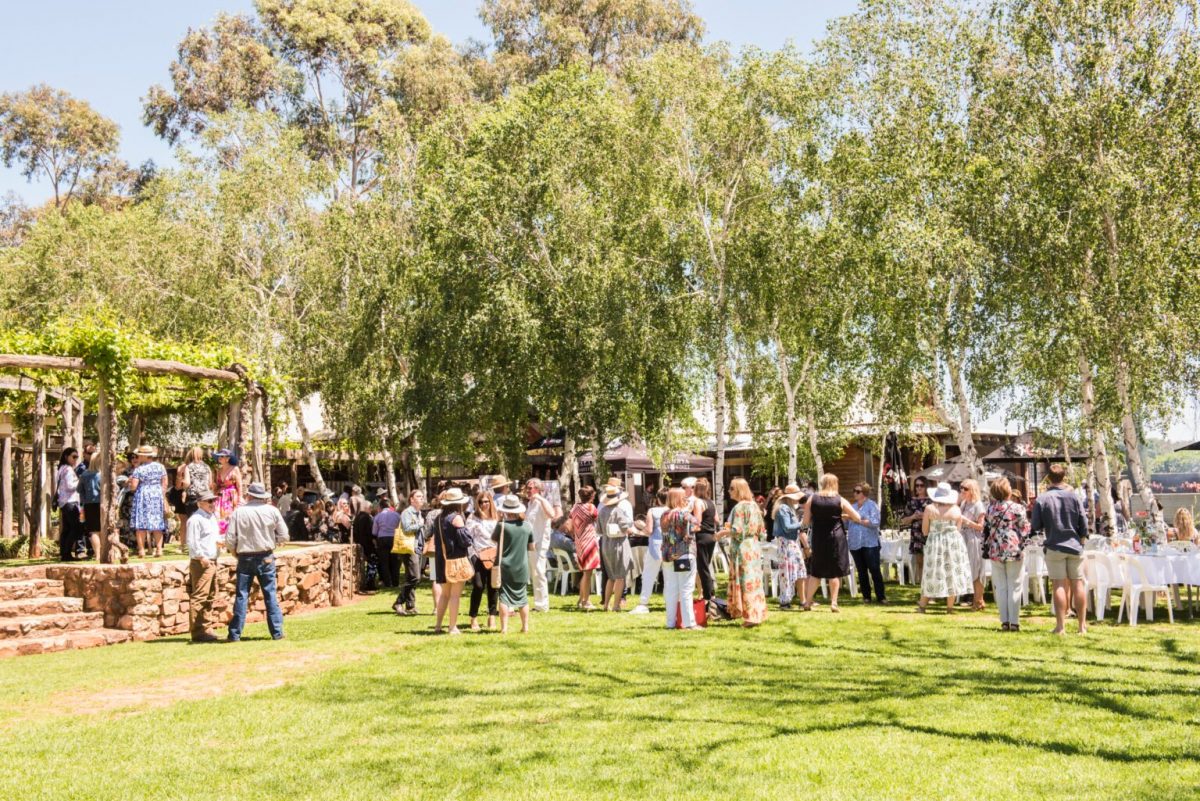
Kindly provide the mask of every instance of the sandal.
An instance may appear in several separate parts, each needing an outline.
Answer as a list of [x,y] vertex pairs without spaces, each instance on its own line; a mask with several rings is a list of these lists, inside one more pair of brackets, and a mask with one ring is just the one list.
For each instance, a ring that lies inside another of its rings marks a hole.
[[840,608],[836,605],[831,605],[830,610],[833,613],[840,613]]
[[921,614],[926,614],[927,611],[925,606],[919,605],[918,605],[915,611]]

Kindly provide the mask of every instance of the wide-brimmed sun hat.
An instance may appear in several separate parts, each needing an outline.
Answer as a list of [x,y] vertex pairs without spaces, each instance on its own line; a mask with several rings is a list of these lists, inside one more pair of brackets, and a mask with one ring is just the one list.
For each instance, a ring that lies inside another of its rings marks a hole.
[[619,486],[608,485],[604,489],[602,500],[603,505],[607,506],[611,506],[615,505],[628,496],[621,490]]
[[202,502],[215,501],[218,497],[210,490],[203,490],[196,499],[196,503]]
[[153,458],[157,457],[158,453],[157,449],[150,445],[141,445],[134,450],[134,456],[141,456]]
[[269,500],[271,497],[271,493],[266,489],[262,483],[254,482],[249,485],[246,490],[247,496],[258,499],[264,499]]
[[784,489],[781,497],[793,500],[799,500],[804,497],[803,491],[801,489],[797,484],[788,484]]
[[489,484],[490,489],[495,490],[505,486],[509,486],[513,482],[502,474],[491,477]]
[[503,497],[497,506],[497,510],[501,513],[508,514],[523,514],[526,510],[525,506],[516,495],[508,494]]
[[953,489],[949,483],[945,482],[939,482],[929,495],[930,499],[937,504],[948,504],[952,505],[957,502],[959,493]]
[[226,458],[230,458],[232,456],[232,452],[228,449],[220,449],[213,453],[214,459]]
[[445,491],[440,498],[440,502],[442,506],[454,506],[466,504],[468,500],[467,497],[458,486]]

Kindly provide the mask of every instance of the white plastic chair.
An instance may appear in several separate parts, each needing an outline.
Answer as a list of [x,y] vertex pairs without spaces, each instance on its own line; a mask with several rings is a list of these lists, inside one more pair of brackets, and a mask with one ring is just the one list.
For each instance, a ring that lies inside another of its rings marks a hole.
[[728,576],[729,572],[729,560],[725,552],[723,543],[718,543],[714,549],[713,568],[714,575],[722,574]]
[[[1142,602],[1147,620],[1153,623],[1153,616],[1156,592],[1170,592],[1169,585],[1151,583],[1142,564],[1131,554],[1118,554],[1117,559],[1122,568],[1123,592],[1122,604],[1118,613],[1118,625],[1127,607],[1131,626],[1137,626],[1137,609],[1139,597]],[[1169,620],[1173,625],[1173,606],[1168,595],[1167,607]]]
[[1110,596],[1112,588],[1118,584],[1118,571],[1114,569],[1107,555],[1097,551],[1088,551],[1083,554],[1082,563],[1082,570],[1085,582],[1085,592],[1090,592],[1095,618],[1098,622],[1103,620],[1110,604]]
[[569,589],[571,576],[579,573],[577,563],[567,551],[555,548],[552,552],[555,558],[555,564],[553,568],[557,580],[559,584],[559,595],[566,595]]
[[1022,589],[1022,604],[1026,606],[1029,602],[1029,582],[1036,582],[1036,595],[1038,603],[1046,603],[1047,595],[1044,581],[1048,576],[1043,547],[1038,546],[1030,546],[1025,549],[1020,580]]
[[764,543],[761,549],[761,567],[764,577],[769,580],[764,582],[764,588],[769,593],[769,597],[779,597],[779,579],[781,568],[778,552],[778,547],[771,543]]

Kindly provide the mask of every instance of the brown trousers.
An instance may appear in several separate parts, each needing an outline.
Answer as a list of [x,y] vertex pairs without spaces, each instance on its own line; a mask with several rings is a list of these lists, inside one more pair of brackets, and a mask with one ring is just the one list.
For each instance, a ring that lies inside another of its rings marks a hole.
[[216,595],[218,569],[215,561],[210,561],[206,567],[197,558],[189,561],[190,594],[190,610],[192,617],[191,633],[193,638],[206,632],[211,624],[212,609]]

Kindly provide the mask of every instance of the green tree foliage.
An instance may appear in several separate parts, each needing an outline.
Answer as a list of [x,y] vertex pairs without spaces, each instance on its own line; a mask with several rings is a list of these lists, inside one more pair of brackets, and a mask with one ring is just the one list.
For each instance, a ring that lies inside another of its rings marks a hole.
[[0,94],[0,158],[7,167],[18,166],[23,176],[32,181],[35,176],[46,179],[53,189],[55,207],[64,208],[89,181],[121,167],[116,156],[119,139],[118,125],[97,112],[85,101],[41,83],[23,92]]

